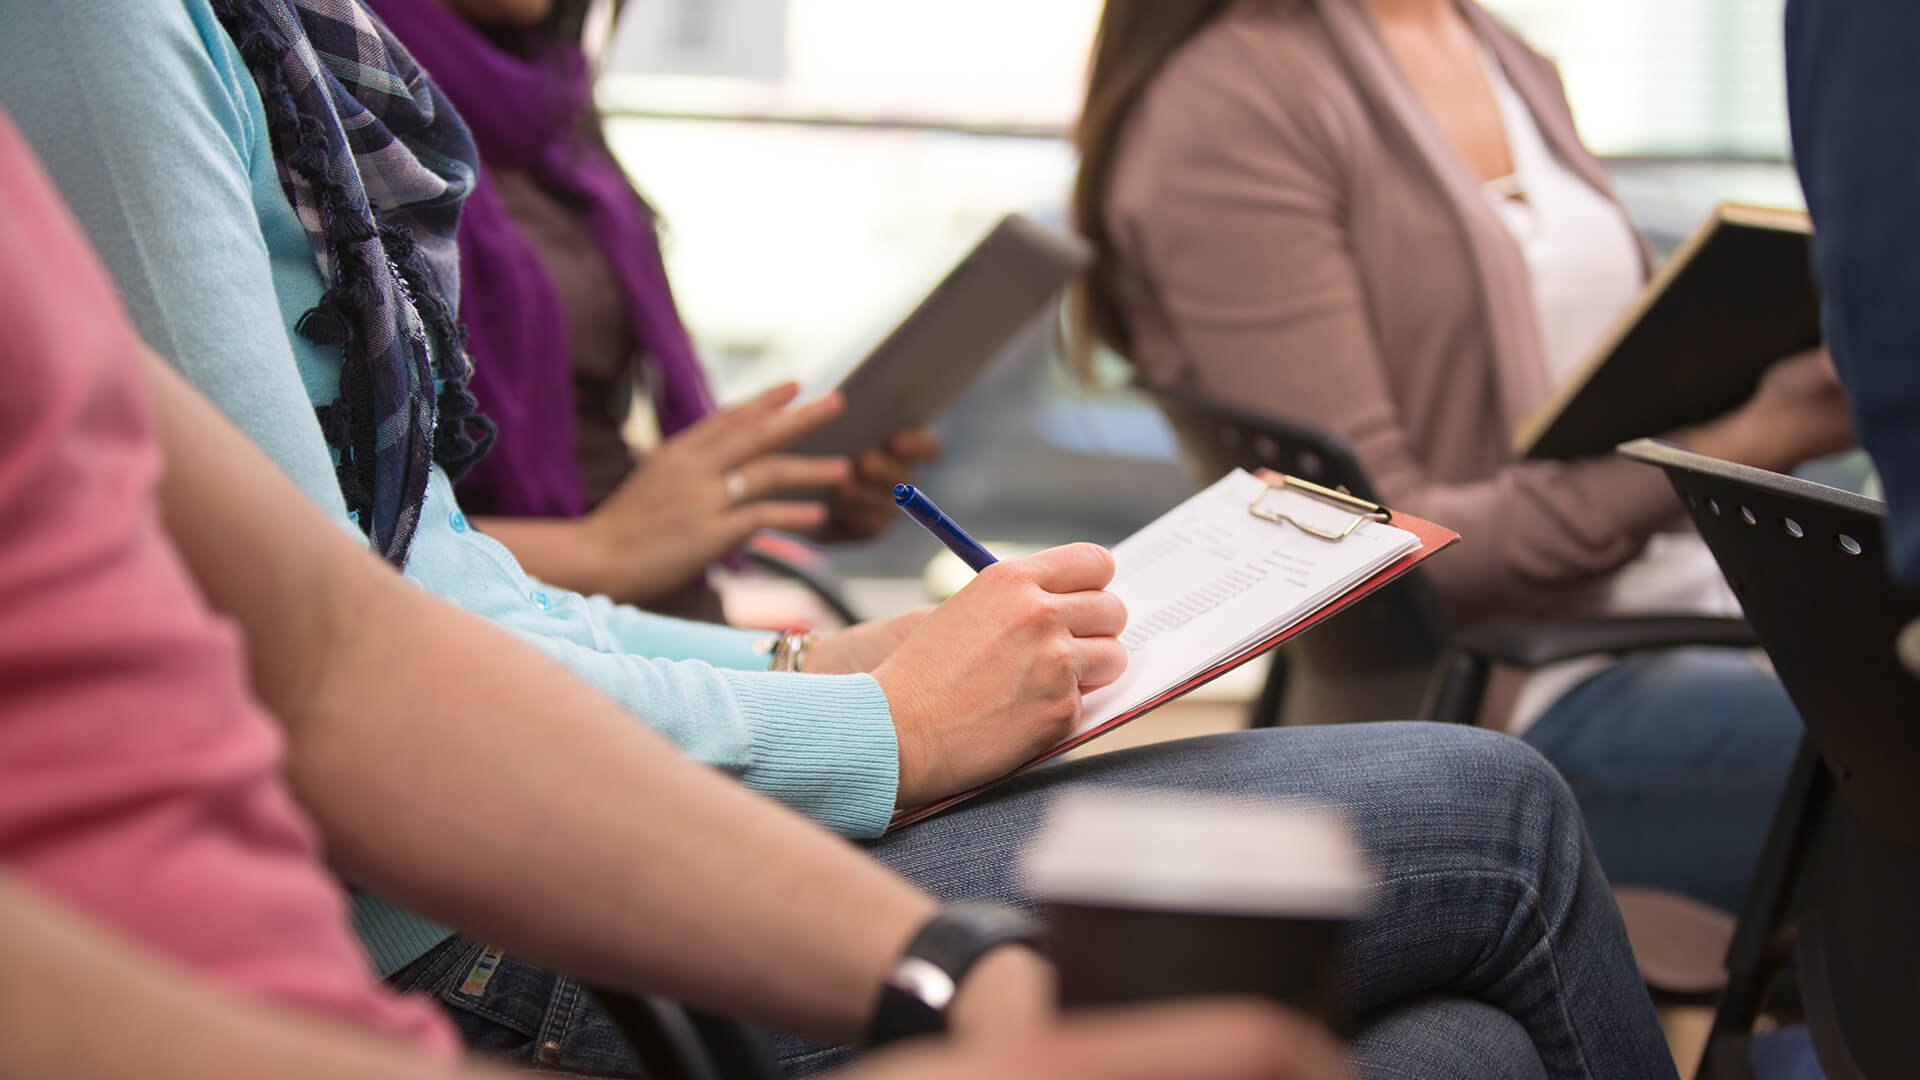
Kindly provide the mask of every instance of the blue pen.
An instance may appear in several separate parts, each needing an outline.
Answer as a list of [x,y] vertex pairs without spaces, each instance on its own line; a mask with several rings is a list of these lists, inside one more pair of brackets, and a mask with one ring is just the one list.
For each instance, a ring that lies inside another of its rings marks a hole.
[[926,529],[977,573],[997,562],[996,558],[966,532],[930,499],[910,484],[898,484],[894,489],[895,503],[911,518]]

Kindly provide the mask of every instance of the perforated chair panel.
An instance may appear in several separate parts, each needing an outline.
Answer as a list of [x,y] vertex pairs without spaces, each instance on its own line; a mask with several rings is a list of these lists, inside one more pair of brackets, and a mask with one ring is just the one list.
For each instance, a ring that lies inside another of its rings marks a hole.
[[[1804,859],[1770,850],[1755,890],[1799,899],[1800,960],[1810,1027],[1823,1067],[1833,1080],[1914,1076],[1912,1010],[1920,998],[1920,682],[1900,663],[1894,645],[1901,630],[1920,615],[1920,600],[1892,586],[1885,569],[1884,505],[1849,493],[1644,440],[1622,448],[1626,456],[1664,468],[1728,580],[1801,715],[1826,775],[1799,809],[1804,821],[1776,824],[1775,837],[1804,836],[1809,846]],[[1740,933],[1753,941],[1773,936],[1774,926],[1742,926]],[[1751,901],[1745,919],[1769,908]],[[1768,882],[1768,865],[1785,876]]]
[[1893,645],[1900,630],[1920,615],[1920,599],[1892,588],[1885,569],[1884,504],[1849,493],[1758,469],[1722,462],[1657,442],[1641,441],[1622,449],[1627,456],[1665,468],[1807,724],[1810,738],[1833,775],[1838,791],[1864,825],[1906,848],[1920,850],[1920,682],[1900,664]]

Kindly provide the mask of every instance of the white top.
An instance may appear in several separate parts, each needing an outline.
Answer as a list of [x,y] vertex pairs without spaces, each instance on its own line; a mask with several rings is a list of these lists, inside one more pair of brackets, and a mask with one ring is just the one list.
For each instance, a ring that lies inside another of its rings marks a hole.
[[[1486,185],[1495,210],[1520,247],[1528,265],[1549,378],[1558,385],[1574,373],[1643,288],[1638,238],[1622,209],[1554,155],[1527,106],[1490,52],[1482,57],[1499,106],[1515,173]],[[1643,553],[1622,567],[1613,578],[1605,610],[1619,614],[1740,614],[1738,605],[1705,544],[1692,531],[1653,535]],[[1541,668],[1525,682],[1507,728],[1520,734],[1566,692],[1614,662],[1602,656]]]

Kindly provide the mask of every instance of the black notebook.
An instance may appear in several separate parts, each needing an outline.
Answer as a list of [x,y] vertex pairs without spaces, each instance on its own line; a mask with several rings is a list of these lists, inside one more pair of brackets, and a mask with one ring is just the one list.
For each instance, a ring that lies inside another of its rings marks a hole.
[[1820,311],[1811,262],[1811,227],[1805,213],[1731,204],[1721,206],[1670,258],[1581,369],[1515,433],[1515,453],[1530,459],[1566,459],[1607,454],[1624,441],[1662,435],[1718,417],[1747,401],[1770,363],[1821,343]]

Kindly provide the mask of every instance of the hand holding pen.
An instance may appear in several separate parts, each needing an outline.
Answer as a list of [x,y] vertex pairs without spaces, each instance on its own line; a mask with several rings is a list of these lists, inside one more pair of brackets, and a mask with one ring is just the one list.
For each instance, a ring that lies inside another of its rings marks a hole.
[[1123,603],[1104,589],[1114,574],[1112,555],[1095,544],[1072,544],[1001,563],[921,493],[902,484],[895,501],[981,574],[933,611],[874,672],[893,712],[899,742],[900,806],[920,805],[1000,777],[1070,734],[1082,715],[1081,694],[1119,679],[1126,666],[1126,652],[1117,639],[1127,621]]

